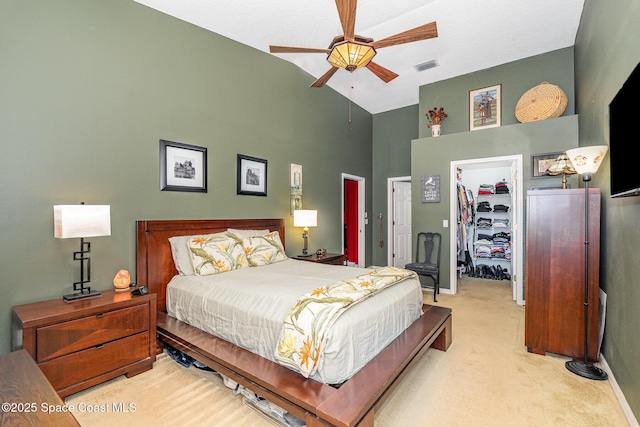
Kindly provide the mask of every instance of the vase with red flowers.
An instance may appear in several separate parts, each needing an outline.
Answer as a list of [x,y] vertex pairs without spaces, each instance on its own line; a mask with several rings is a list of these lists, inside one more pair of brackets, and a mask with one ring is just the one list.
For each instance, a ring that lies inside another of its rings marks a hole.
[[440,136],[441,128],[441,123],[443,119],[449,116],[444,110],[444,106],[439,108],[435,107],[429,111],[426,115],[428,119],[428,127],[431,128],[433,137],[437,137]]

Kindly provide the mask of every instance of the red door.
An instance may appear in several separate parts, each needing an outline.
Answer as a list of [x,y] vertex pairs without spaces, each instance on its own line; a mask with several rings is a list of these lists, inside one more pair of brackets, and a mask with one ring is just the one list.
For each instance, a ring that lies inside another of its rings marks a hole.
[[358,227],[358,182],[353,180],[344,180],[344,246],[345,244],[344,252],[345,258],[348,262],[358,264],[358,236],[359,232]]

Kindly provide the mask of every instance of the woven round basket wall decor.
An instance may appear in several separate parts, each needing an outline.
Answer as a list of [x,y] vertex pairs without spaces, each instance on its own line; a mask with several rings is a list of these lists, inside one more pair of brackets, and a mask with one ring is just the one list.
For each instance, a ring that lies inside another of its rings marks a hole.
[[567,96],[558,86],[544,82],[524,93],[518,102],[515,109],[515,113],[517,120],[523,123],[560,117],[565,110],[567,105]]

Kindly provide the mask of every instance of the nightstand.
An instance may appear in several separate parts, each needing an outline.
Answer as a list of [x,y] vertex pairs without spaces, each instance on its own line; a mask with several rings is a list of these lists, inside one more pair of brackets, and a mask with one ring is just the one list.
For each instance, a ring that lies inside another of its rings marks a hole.
[[23,348],[31,355],[60,397],[64,397],[123,374],[129,377],[151,369],[156,358],[156,295],[132,296],[129,291],[119,292],[111,290],[101,292],[101,296],[67,303],[61,298],[13,307],[13,349]]
[[344,258],[343,254],[327,253],[321,257],[315,254],[313,254],[307,257],[299,256],[294,256],[293,259],[304,261],[319,263],[325,264],[338,265],[344,265]]

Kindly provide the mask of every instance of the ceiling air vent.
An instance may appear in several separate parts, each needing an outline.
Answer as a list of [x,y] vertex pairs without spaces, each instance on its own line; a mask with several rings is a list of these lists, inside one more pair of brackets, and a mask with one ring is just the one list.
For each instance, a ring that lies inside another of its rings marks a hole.
[[417,70],[415,71],[421,72],[438,66],[439,65],[437,61],[438,60],[431,60],[416,65],[413,67]]

